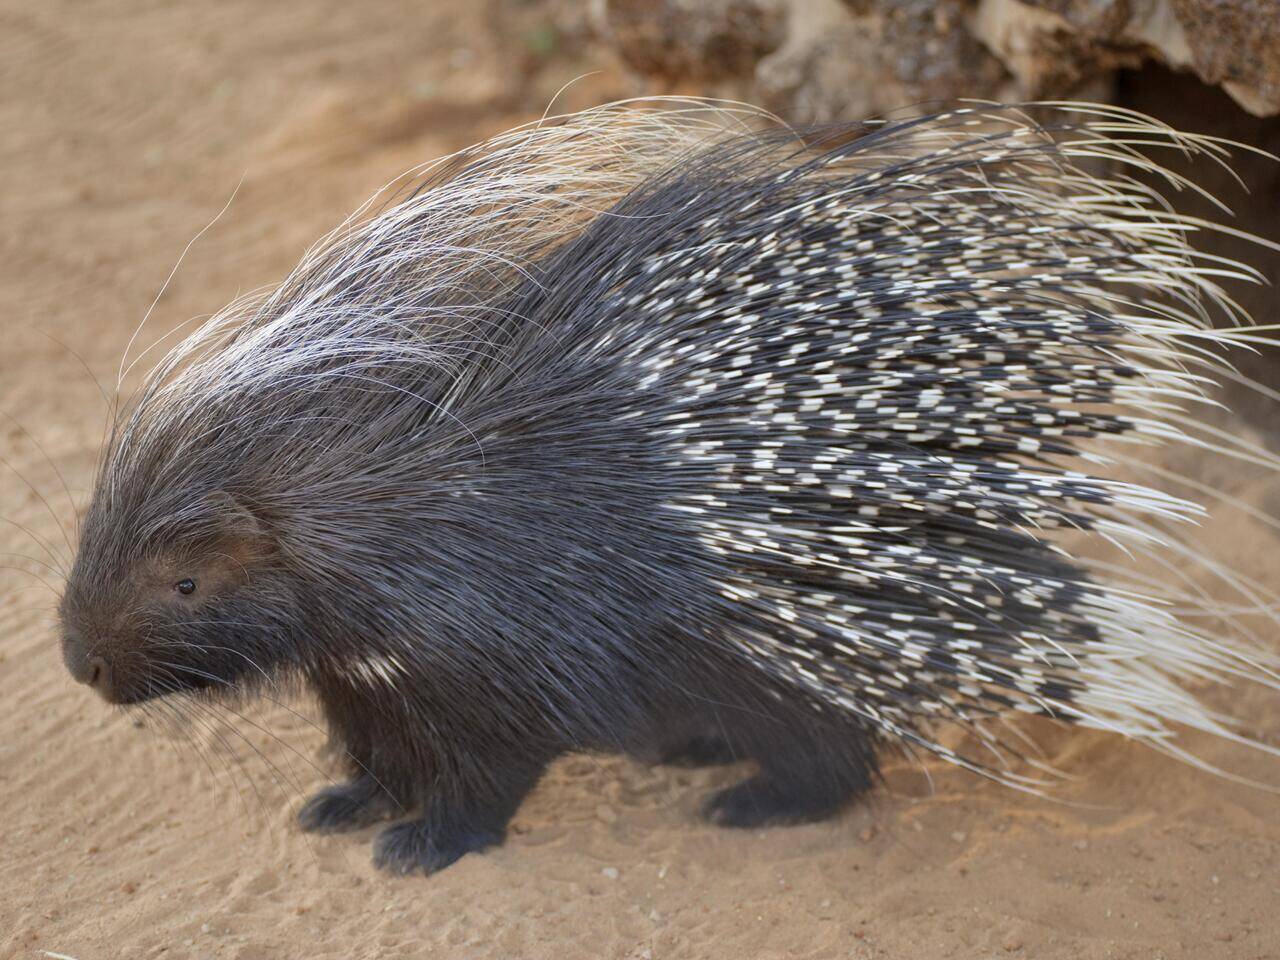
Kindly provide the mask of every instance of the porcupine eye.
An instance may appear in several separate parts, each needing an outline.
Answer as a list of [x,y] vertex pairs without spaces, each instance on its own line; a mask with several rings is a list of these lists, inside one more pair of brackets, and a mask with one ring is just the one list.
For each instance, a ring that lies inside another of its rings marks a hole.
[[196,589],[196,585],[195,581],[189,578],[185,578],[175,583],[174,587],[178,592],[184,595],[190,595],[194,593]]

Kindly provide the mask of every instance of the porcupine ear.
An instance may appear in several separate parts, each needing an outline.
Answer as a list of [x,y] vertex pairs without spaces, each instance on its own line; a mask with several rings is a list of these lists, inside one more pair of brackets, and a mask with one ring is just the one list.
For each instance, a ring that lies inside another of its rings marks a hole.
[[242,542],[249,543],[259,543],[266,540],[267,534],[265,528],[257,516],[239,499],[226,491],[217,491],[207,496],[206,501],[216,519],[216,524],[219,531]]

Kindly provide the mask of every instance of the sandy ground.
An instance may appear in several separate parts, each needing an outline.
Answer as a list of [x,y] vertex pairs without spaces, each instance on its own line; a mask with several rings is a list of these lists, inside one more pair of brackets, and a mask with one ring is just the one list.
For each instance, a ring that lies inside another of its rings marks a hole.
[[[256,710],[231,731],[188,730],[200,751],[98,701],[65,676],[54,637],[51,593],[27,576],[0,569],[0,957],[213,957],[246,960],[322,957],[611,958],[1280,958],[1280,805],[1274,795],[1230,784],[1105,735],[1032,727],[1049,761],[1073,777],[1047,800],[1022,796],[943,767],[892,766],[887,791],[834,823],[754,833],[721,832],[693,816],[701,796],[736,772],[651,770],[613,759],[573,758],[558,764],[518,815],[508,844],[429,879],[387,879],[369,866],[369,832],[311,840],[292,828],[293,810],[327,776],[319,731],[286,710]],[[286,272],[305,246],[381,183],[417,162],[539,113],[560,83],[594,66],[557,43],[534,7],[495,17],[482,2],[288,3],[41,2],[0,6],[0,408],[20,421],[0,421],[0,455],[29,478],[69,531],[72,513],[53,466],[83,498],[105,410],[88,372],[112,382],[126,344],[180,251],[241,185],[227,214],[194,246],[155,310],[140,343]],[[16,523],[64,553],[63,534],[37,495],[7,473],[0,485],[0,550],[43,556]],[[1207,534],[1216,554],[1275,588],[1280,579],[1272,538],[1245,517],[1223,517]],[[1272,512],[1280,512],[1280,485],[1209,458],[1184,455],[1177,467]],[[1254,689],[1214,701],[1249,719],[1246,733],[1280,743],[1280,699]],[[630,91],[607,64],[568,94],[568,107]],[[1203,739],[1189,741],[1202,756],[1280,779],[1280,768]],[[4,558],[42,574],[56,589],[57,577],[29,561]]]

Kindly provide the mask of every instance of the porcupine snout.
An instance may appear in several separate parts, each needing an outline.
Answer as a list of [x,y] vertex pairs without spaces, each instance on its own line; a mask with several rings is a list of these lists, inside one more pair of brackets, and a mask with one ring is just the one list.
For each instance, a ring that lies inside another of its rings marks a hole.
[[62,650],[64,662],[75,681],[88,685],[104,696],[108,695],[111,688],[111,669],[105,658],[92,652],[90,646],[79,632],[73,629],[66,629],[62,639]]

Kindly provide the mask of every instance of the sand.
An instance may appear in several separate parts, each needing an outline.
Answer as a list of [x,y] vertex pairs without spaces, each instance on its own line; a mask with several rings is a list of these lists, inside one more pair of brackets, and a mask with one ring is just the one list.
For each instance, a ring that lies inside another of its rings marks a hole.
[[[59,661],[50,591],[28,575],[0,569],[0,956],[20,958],[526,958],[1247,958],[1280,957],[1280,808],[1274,795],[1234,784],[1102,734],[1023,724],[1068,779],[1046,799],[1018,794],[939,765],[891,761],[886,790],[832,823],[749,833],[719,830],[696,819],[700,798],[742,772],[646,769],[624,760],[580,757],[559,762],[518,814],[508,844],[428,879],[383,877],[369,865],[370,830],[341,837],[307,838],[291,825],[301,798],[333,774],[319,729],[284,708],[255,708],[229,730],[190,729],[176,739],[133,713],[111,710],[70,680]],[[308,243],[402,169],[537,114],[565,79],[601,67],[567,94],[567,107],[633,91],[610,65],[557,46],[532,5],[501,13],[480,2],[95,4],[7,2],[0,9],[0,404],[0,454],[35,485],[39,496],[6,472],[0,501],[0,550],[43,556],[14,522],[65,554],[73,514],[54,468],[83,501],[103,425],[104,405],[89,374],[113,384],[123,350],[180,252],[235,194],[228,210],[190,249],[139,339],[139,345],[287,271]],[[1280,584],[1274,539],[1249,518],[1225,516],[1204,534],[1215,554],[1273,587]],[[1273,512],[1280,506],[1277,481],[1207,457],[1183,454],[1175,466]],[[1247,719],[1246,733],[1280,743],[1280,697],[1248,689],[1213,699]],[[1194,736],[1186,742],[1204,758],[1280,780],[1279,764]],[[56,574],[16,561],[58,587]]]

